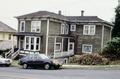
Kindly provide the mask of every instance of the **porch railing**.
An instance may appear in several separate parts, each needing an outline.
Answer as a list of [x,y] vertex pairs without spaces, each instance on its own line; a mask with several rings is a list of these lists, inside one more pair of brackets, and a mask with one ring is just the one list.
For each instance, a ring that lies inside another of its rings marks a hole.
[[63,57],[74,55],[74,52],[72,51],[67,51],[63,52],[58,52],[54,53],[54,58]]

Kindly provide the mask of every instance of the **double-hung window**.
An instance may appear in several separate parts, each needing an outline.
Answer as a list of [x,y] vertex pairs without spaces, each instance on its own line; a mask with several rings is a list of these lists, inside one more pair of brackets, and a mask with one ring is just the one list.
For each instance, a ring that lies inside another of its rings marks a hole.
[[95,35],[95,31],[96,27],[95,25],[84,25],[83,31],[83,35]]
[[20,32],[24,32],[25,30],[25,21],[20,21]]
[[31,32],[35,32],[40,33],[41,29],[41,21],[32,21],[31,24]]
[[55,46],[55,52],[60,52],[61,50],[61,43],[56,43]]
[[82,52],[85,53],[92,53],[92,45],[84,44],[82,46]]
[[66,24],[63,24],[62,22],[61,27],[61,34],[68,34],[69,28],[70,27]]
[[70,31],[76,31],[76,25],[75,24],[71,24],[70,27]]

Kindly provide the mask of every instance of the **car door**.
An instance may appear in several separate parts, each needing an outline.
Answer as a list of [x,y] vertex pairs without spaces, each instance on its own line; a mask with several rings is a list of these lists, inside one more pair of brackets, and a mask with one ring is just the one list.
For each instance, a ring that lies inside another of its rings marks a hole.
[[42,66],[43,62],[42,58],[38,55],[35,55],[34,58],[34,62],[36,66]]

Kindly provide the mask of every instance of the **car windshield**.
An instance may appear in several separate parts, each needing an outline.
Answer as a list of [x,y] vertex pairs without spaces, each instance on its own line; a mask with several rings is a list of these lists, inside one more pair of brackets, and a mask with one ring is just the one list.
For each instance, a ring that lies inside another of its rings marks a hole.
[[42,54],[38,55],[43,59],[49,59],[46,55]]

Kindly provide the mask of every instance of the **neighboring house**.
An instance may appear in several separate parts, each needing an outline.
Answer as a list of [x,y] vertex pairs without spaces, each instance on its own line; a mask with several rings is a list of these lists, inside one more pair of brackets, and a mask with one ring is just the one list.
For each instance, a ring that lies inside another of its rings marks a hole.
[[61,11],[60,10],[58,14],[46,11],[38,11],[40,12],[36,12],[20,16],[16,17],[18,20],[18,33],[15,34],[16,37],[17,35],[17,39],[18,41],[17,46],[20,50],[21,53],[29,53],[33,51],[35,52],[39,51],[40,53],[44,53],[47,55],[57,57],[69,56],[71,55],[85,53],[97,53],[97,52],[102,50],[102,49],[106,43],[108,41],[112,38],[111,37],[112,24],[99,18],[96,16],[84,16],[82,10],[81,16],[67,16],[61,15]]
[[2,50],[11,49],[13,46],[13,41],[14,43],[14,47],[16,44],[16,40],[14,36],[13,38],[13,34],[17,31],[15,30],[9,26],[0,21],[0,50]]

